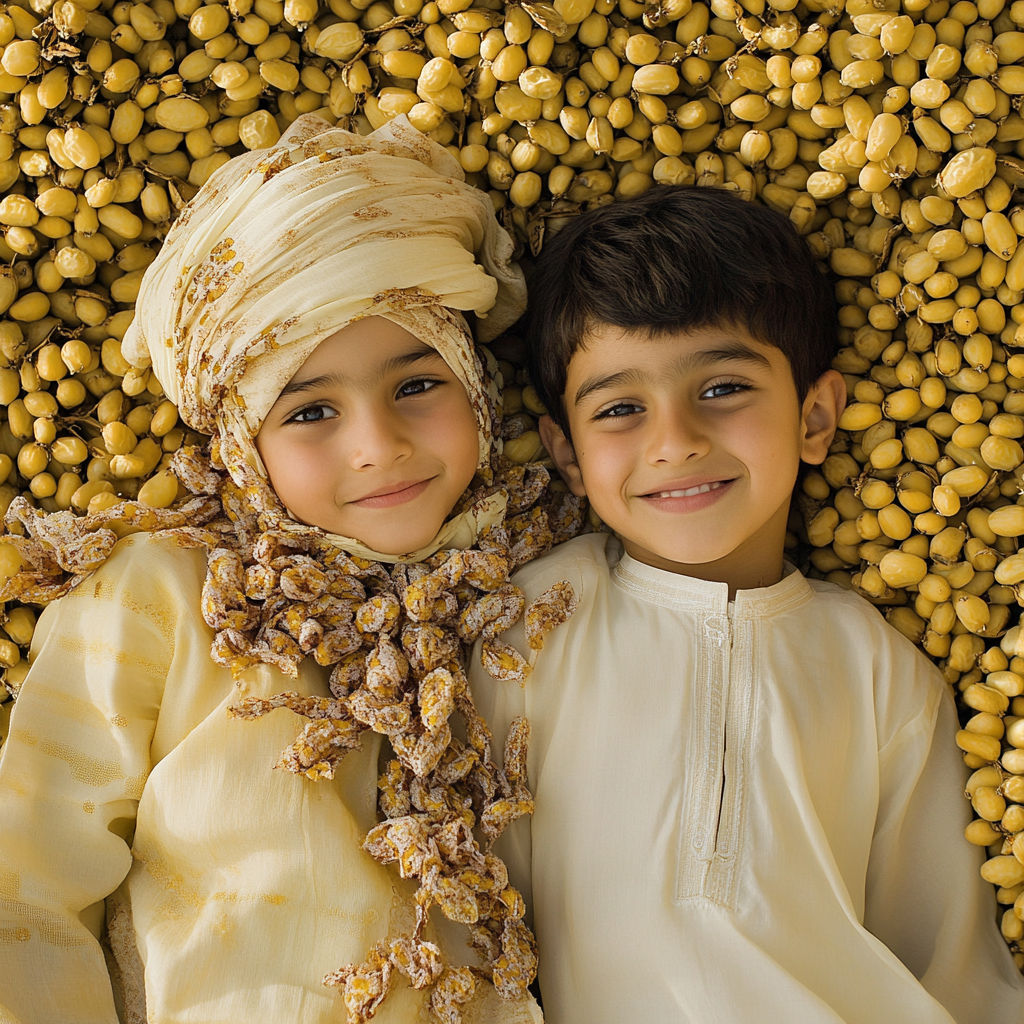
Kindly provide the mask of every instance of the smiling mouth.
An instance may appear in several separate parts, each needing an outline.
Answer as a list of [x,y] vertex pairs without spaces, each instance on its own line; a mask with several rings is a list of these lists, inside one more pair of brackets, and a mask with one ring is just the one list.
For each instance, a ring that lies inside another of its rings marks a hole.
[[352,501],[352,505],[368,508],[382,508],[403,504],[416,498],[425,491],[433,478],[429,478],[411,483],[402,483],[395,485],[393,489],[381,491]]
[[695,486],[690,488],[656,492],[652,492],[643,496],[649,498],[675,498],[690,497],[716,490],[724,486],[731,481],[716,481]]

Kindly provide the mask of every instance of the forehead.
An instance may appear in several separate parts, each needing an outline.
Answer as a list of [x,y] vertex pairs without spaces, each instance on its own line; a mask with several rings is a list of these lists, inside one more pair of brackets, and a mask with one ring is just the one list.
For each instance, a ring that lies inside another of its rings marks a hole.
[[568,369],[569,382],[599,371],[617,372],[623,369],[639,370],[672,367],[681,372],[706,369],[712,363],[744,363],[767,370],[788,369],[788,360],[782,351],[753,337],[745,327],[739,325],[719,324],[682,331],[670,331],[654,334],[601,324],[589,330],[583,342],[572,356]]
[[328,336],[316,346],[296,373],[298,379],[337,363],[353,369],[358,366],[369,366],[389,360],[395,356],[415,352],[427,354],[435,351],[402,327],[382,317],[372,316],[352,323]]

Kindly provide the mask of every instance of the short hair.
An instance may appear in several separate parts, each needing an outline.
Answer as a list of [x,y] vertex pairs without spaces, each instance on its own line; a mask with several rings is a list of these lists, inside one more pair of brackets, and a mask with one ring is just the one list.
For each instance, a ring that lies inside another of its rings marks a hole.
[[833,288],[792,223],[784,216],[720,188],[655,186],[640,196],[586,212],[566,226],[545,245],[531,278],[527,338],[531,381],[556,423],[569,434],[564,399],[569,362],[593,329],[605,324],[651,338],[725,324],[743,327],[754,339],[782,350],[789,361],[800,401],[828,368],[838,348],[838,324]]

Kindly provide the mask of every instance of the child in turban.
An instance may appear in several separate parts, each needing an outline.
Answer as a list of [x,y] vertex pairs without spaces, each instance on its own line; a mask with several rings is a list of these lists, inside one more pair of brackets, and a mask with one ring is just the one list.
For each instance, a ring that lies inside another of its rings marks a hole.
[[[0,596],[46,604],[0,766],[0,929],[9,936],[0,977],[0,1016],[21,1022],[326,1024],[338,1020],[420,1021],[427,1007],[442,1021],[534,1022],[540,1013],[525,991],[536,965],[522,902],[490,846],[506,824],[532,807],[524,776],[526,723],[516,726],[500,769],[466,683],[464,647],[483,637],[486,666],[499,678],[521,680],[529,669],[520,655],[494,638],[523,613],[523,597],[507,580],[513,568],[579,529],[580,510],[571,498],[546,491],[547,472],[502,460],[493,378],[463,314],[475,317],[479,340],[491,340],[520,316],[526,298],[522,278],[486,195],[468,186],[451,155],[400,121],[362,138],[302,117],[275,148],[237,157],[218,172],[185,209],[144,279],[124,352],[155,376],[188,425],[212,436],[207,450],[181,449],[173,468],[190,496],[170,510],[128,501],[80,518],[13,503],[7,520],[25,567]],[[572,592],[557,586],[527,610],[533,645],[571,612]],[[446,919],[468,925],[472,950],[447,936]],[[462,740],[448,725],[458,711]]]

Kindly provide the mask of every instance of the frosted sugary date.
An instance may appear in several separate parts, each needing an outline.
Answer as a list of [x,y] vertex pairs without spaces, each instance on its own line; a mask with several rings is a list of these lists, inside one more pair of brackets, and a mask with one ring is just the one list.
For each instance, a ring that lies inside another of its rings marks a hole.
[[549,588],[533,601],[526,610],[524,626],[528,646],[534,651],[539,651],[543,648],[546,635],[559,625],[567,621],[575,609],[577,602],[575,593],[571,585],[566,581],[560,581]]

